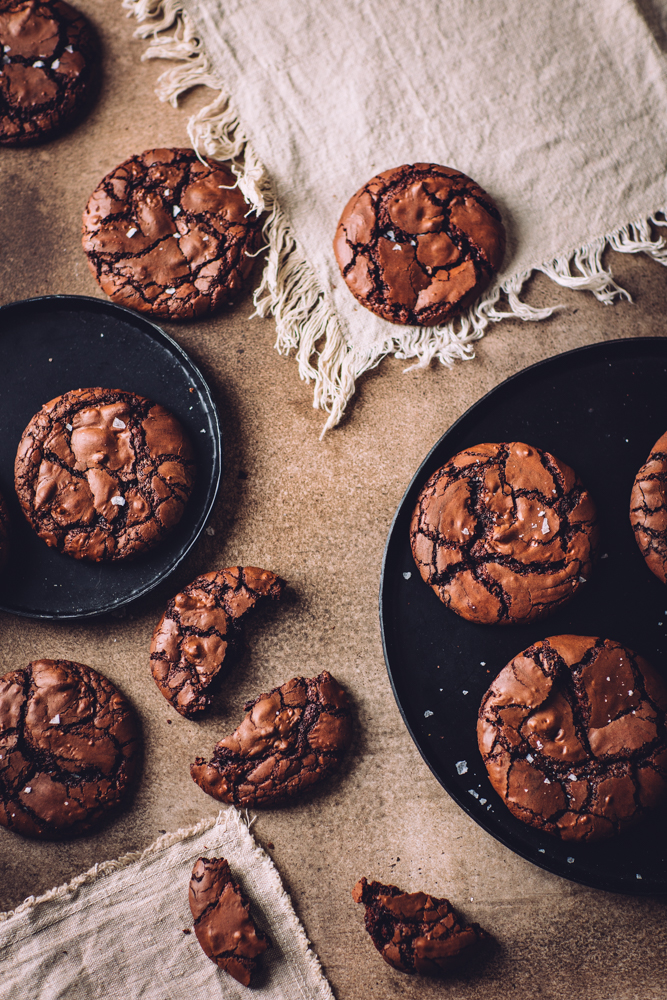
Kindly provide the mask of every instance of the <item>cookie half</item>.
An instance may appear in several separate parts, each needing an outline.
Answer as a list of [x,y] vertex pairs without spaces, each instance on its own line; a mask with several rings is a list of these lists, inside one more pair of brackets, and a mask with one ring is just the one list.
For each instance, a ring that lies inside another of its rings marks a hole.
[[329,775],[338,768],[350,743],[352,734],[350,705],[345,691],[327,671],[311,679],[297,677],[246,704],[247,715],[236,731],[215,745],[212,759],[197,758],[190,768],[192,778],[206,793],[221,801],[243,807],[269,806],[300,794]]
[[226,667],[233,661],[241,643],[241,619],[264,598],[279,599],[284,589],[284,581],[269,571],[250,567],[233,567],[201,575],[169,601],[165,612],[152,637],[150,653],[152,675],[161,692],[179,713],[192,718],[207,708]]
[[137,717],[127,701],[111,682],[90,667],[70,661],[43,659],[0,677],[0,824],[20,834],[36,838],[59,839],[87,832],[107,813],[117,807],[127,792],[138,765],[140,750],[140,730]]
[[170,320],[201,318],[236,299],[253,267],[253,254],[260,246],[262,219],[258,219],[236,185],[237,179],[228,167],[214,161],[203,163],[191,148],[154,149],[126,160],[107,175],[92,194],[83,215],[83,247],[91,269],[102,289],[115,303]]
[[87,108],[99,82],[99,49],[92,27],[83,15],[61,0],[0,0],[0,48],[3,54],[0,69],[0,145],[25,145],[47,140],[76,120]]
[[249,986],[259,958],[271,945],[269,938],[256,925],[250,912],[250,904],[232,875],[227,861],[223,858],[199,858],[193,869],[189,887],[189,900],[197,939],[205,954],[216,964],[244,986]]
[[477,731],[480,750],[492,785],[515,817],[532,826],[566,840],[593,841],[612,836],[642,820],[652,809],[667,798],[667,683],[643,657],[610,639],[563,635],[547,638],[527,648],[504,667],[482,699]]
[[646,462],[638,472],[633,485],[630,503],[630,520],[637,544],[649,568],[663,583],[667,583],[667,432],[653,446]]
[[545,451],[519,442],[481,444],[461,451],[429,478],[421,491],[412,518],[410,530],[412,552],[421,575],[444,604],[469,621],[488,624],[516,624],[543,617],[570,600],[590,576],[598,537],[596,513],[592,498],[571,468]]
[[341,216],[334,240],[334,252],[342,274],[350,290],[362,305],[390,322],[402,324],[434,325],[446,322],[473,302],[489,284],[502,262],[505,246],[505,233],[498,210],[490,196],[467,176],[446,166],[417,162],[401,166],[376,175],[350,199]]
[[457,913],[447,899],[434,897],[424,892],[407,893],[392,885],[386,885],[361,878],[351,891],[354,901],[365,905],[365,926],[376,948],[387,963],[399,971],[439,977],[457,968],[462,962],[478,952],[479,946],[489,941],[491,937],[477,924],[467,924]]
[[38,535],[50,546],[72,557],[95,562],[134,558],[161,542],[179,521],[194,484],[195,466],[191,444],[180,422],[162,406],[135,394],[116,389],[95,388],[73,390],[46,403],[30,422],[22,436],[15,463],[15,487],[24,514]]

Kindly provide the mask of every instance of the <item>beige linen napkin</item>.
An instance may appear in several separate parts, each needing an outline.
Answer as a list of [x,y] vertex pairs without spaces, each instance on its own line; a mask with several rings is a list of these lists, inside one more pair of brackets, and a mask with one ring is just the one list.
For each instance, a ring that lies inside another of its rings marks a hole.
[[273,945],[262,957],[251,992],[256,1000],[333,1000],[332,993],[270,858],[258,847],[238,812],[231,808],[189,830],[163,836],[144,852],[99,864],[70,883],[24,903],[15,910],[0,915],[0,999],[5,1000],[162,1000],[214,1000],[218,998],[247,998],[251,993],[206,957],[193,934],[182,933],[193,926],[188,899],[189,878],[197,857],[225,857],[251,903],[254,918],[270,937]]
[[[191,121],[191,136],[199,151],[212,156],[245,158],[239,169],[241,188],[256,208],[271,210],[266,232],[270,251],[256,301],[260,312],[274,311],[280,350],[296,349],[302,376],[315,379],[315,404],[330,410],[329,427],[338,421],[358,375],[390,352],[421,364],[471,356],[473,343],[489,323],[511,314],[527,319],[544,318],[551,310],[531,310],[518,296],[531,270],[540,269],[562,285],[593,291],[605,303],[622,293],[600,260],[606,244],[626,252],[645,250],[667,264],[666,243],[652,238],[649,221],[667,205],[667,59],[642,14],[647,5],[627,0],[559,0],[555,3],[526,0],[224,0],[122,0],[141,22],[140,33],[154,40],[146,55],[177,60],[179,64],[163,77],[161,95],[175,101],[179,93],[199,82],[221,89],[224,95]],[[463,318],[438,329],[399,327],[379,319],[357,303],[340,276],[331,243],[341,210],[352,194],[374,174],[404,162],[442,162],[472,176],[498,202],[508,233],[508,252],[498,281]]]

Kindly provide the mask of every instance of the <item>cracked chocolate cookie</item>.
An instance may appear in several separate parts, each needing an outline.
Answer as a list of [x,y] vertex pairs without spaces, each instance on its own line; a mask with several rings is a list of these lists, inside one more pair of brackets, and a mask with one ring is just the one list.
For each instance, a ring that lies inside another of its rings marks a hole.
[[516,624],[542,617],[568,601],[590,576],[598,535],[595,508],[592,499],[572,469],[548,453],[520,442],[480,444],[460,452],[430,477],[421,492],[411,522],[411,547],[419,572],[444,604],[471,622]]
[[9,548],[9,516],[6,504],[1,494],[0,496],[0,571],[2,571],[7,563]]
[[351,712],[346,692],[326,670],[312,679],[297,677],[246,704],[247,715],[236,731],[215,745],[212,760],[197,758],[190,768],[193,780],[208,794],[221,801],[242,807],[269,806],[302,793],[337,769],[351,741]]
[[250,904],[239,886],[233,878],[227,861],[223,858],[199,858],[193,869],[189,887],[189,900],[197,939],[205,954],[216,964],[244,986],[249,986],[259,958],[271,945],[269,938],[256,926],[250,913]]
[[88,666],[64,660],[43,659],[0,677],[0,824],[20,834],[38,838],[58,839],[86,832],[121,802],[135,773],[140,754],[140,733],[138,721],[129,703],[110,681]]
[[83,246],[91,269],[104,292],[118,304],[167,319],[180,320],[203,317],[235,299],[253,266],[252,256],[260,244],[262,220],[255,217],[236,184],[236,178],[226,165],[214,162],[202,163],[191,149],[154,149],[126,160],[105,177],[90,198],[83,216]]
[[423,892],[406,893],[393,885],[386,885],[361,878],[351,891],[354,901],[365,905],[365,926],[376,948],[387,963],[399,971],[424,975],[439,976],[458,967],[462,961],[477,953],[479,946],[490,940],[490,936],[476,923],[468,924],[458,915],[447,899],[434,897]]
[[638,472],[633,485],[630,503],[630,520],[637,544],[649,568],[663,583],[667,583],[667,432],[654,445],[646,462]]
[[334,240],[334,252],[342,274],[352,293],[365,307],[390,322],[403,324],[434,325],[446,322],[473,302],[489,284],[494,273],[500,268],[505,248],[505,232],[498,211],[491,198],[471,179],[458,171],[437,164],[417,163],[386,171],[373,178],[350,199],[341,216]]
[[500,672],[482,700],[477,730],[479,746],[491,783],[514,816],[528,824],[565,840],[592,841],[611,836],[638,822],[667,796],[667,684],[645,659],[611,639],[564,635],[541,640],[519,654]]
[[50,546],[76,558],[96,561],[129,559],[157,545],[177,525],[192,490],[195,472],[192,447],[179,421],[162,406],[128,391],[98,388],[72,390],[45,404],[29,423],[21,438],[15,464],[15,486],[24,514],[38,535]]
[[47,140],[70,124],[84,112],[94,94],[98,81],[99,52],[94,33],[88,21],[76,10],[61,0],[0,0],[0,46],[2,50],[2,64],[0,68],[0,145],[23,145]]
[[265,598],[280,599],[285,582],[269,571],[255,568],[237,566],[199,576],[168,603],[166,611],[153,634],[150,652],[152,674],[160,691],[180,714],[191,718],[208,707],[224,667],[233,661],[241,642],[241,618]]

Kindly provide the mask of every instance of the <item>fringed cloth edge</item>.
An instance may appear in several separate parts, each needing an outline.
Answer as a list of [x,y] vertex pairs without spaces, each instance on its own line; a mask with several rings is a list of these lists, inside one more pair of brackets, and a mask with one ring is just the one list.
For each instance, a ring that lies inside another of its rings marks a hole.
[[249,142],[231,100],[214,70],[181,0],[122,0],[122,5],[140,24],[135,34],[150,41],[142,59],[166,59],[178,63],[159,77],[156,92],[159,99],[177,106],[180,95],[200,84],[218,92],[214,100],[189,119],[188,134],[197,155],[231,161],[241,191],[257,215],[266,214],[263,232],[268,252],[260,284],[253,296],[256,316],[274,316],[277,331],[276,348],[282,355],[294,350],[302,380],[314,383],[313,407],[329,412],[321,436],[340,422],[347,404],[354,393],[356,379],[388,355],[415,362],[405,370],[427,367],[434,359],[450,368],[456,360],[473,359],[475,342],[484,336],[488,324],[514,317],[530,322],[546,319],[563,306],[536,309],[520,299],[523,286],[534,271],[540,271],[558,285],[574,290],[591,291],[599,301],[609,305],[621,297],[631,301],[630,294],[614,281],[611,271],[603,266],[602,255],[607,246],[625,254],[643,252],[667,267],[667,242],[662,236],[653,237],[651,226],[667,226],[667,206],[645,219],[637,220],[529,270],[519,272],[491,287],[472,307],[451,322],[437,327],[402,327],[366,352],[348,345],[333,305],[293,233],[276,197],[270,178]]

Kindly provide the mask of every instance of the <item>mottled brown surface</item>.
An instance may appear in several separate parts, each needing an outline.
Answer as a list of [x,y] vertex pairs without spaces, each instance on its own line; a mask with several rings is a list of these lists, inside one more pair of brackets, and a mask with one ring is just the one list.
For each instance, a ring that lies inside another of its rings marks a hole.
[[25,668],[7,673],[0,680],[0,824],[17,833],[32,837],[57,839],[84,833],[121,802],[134,775],[140,755],[140,729],[136,715],[126,699],[105,677],[85,665],[64,660],[43,659],[31,663]]
[[217,743],[210,761],[198,757],[190,769],[193,780],[208,794],[221,801],[245,808],[272,805],[302,794],[337,770],[349,746],[352,734],[350,705],[345,691],[326,670],[312,679],[297,677],[245,704],[247,716],[234,732]]
[[667,684],[648,662],[638,654],[609,639],[566,635],[547,638],[518,654],[497,676],[481,702],[478,725],[479,747],[492,784],[514,816],[531,825],[568,841],[593,841],[610,837],[637,823],[667,796]]
[[505,233],[498,210],[489,195],[465,174],[437,164],[417,163],[386,170],[370,180],[351,198],[342,213],[334,239],[334,251],[342,274],[350,290],[363,305],[391,323],[433,325],[445,322],[472,303],[488,285],[493,274],[500,268],[505,250]]
[[667,583],[667,432],[660,437],[653,447],[646,462],[638,472],[633,485],[630,502],[630,520],[635,536],[636,541],[648,567],[663,583]]
[[152,149],[126,160],[104,177],[91,196],[83,215],[83,245],[91,270],[105,293],[116,303],[162,318],[176,320],[199,318],[236,299],[253,265],[252,255],[259,245],[261,222],[250,210],[228,166],[213,162],[203,164],[191,149]]
[[571,599],[590,576],[598,534],[595,505],[575,472],[547,452],[519,442],[477,445],[460,452],[428,479],[420,493],[410,527],[412,552],[421,575],[447,607],[470,621],[486,624],[517,624],[544,617]]
[[61,0],[42,2],[38,0],[0,0],[0,47],[2,54],[0,68],[0,145],[22,145],[45,141],[75,120],[85,109],[94,91],[99,74],[99,53],[94,33],[88,21],[75,9]]
[[238,654],[241,641],[241,619],[264,598],[280,599],[285,583],[271,572],[252,567],[231,567],[220,571],[201,575],[170,600],[166,610],[152,637],[150,651],[152,675],[160,691],[180,714],[187,717],[196,716],[208,707],[222,677],[221,671],[231,665]]
[[194,484],[195,466],[191,444],[179,421],[162,406],[132,393],[112,388],[75,389],[46,403],[30,421],[20,440],[15,465],[15,488],[27,520],[46,544],[68,555],[95,562],[133,558],[160,543],[179,521]]
[[249,986],[259,958],[271,945],[269,938],[255,924],[250,911],[250,905],[231,873],[228,862],[223,858],[199,858],[194,866],[189,887],[189,899],[197,940],[208,957],[243,985]]
[[384,885],[376,881],[368,882],[365,877],[357,882],[352,891],[352,899],[365,905],[365,926],[373,943],[387,964],[402,972],[430,976],[440,976],[451,972],[478,952],[478,947],[489,940],[489,935],[477,923],[469,924],[459,916],[447,899],[434,897],[421,891],[407,893],[392,885]]
[[[164,830],[174,830],[217,815],[220,803],[203,794],[190,778],[188,764],[240,721],[246,699],[314,666],[329,668],[354,699],[356,736],[339,772],[311,794],[281,807],[260,811],[251,830],[273,857],[338,1000],[535,1000],[538,984],[540,1000],[665,1000],[664,956],[667,951],[667,900],[621,896],[583,887],[537,869],[489,836],[451,800],[423,762],[401,719],[387,681],[378,623],[377,596],[383,550],[391,519],[416,469],[441,434],[488,390],[531,363],[581,345],[624,337],[667,336],[667,271],[643,256],[608,253],[603,258],[635,300],[605,307],[588,294],[557,288],[542,275],[529,282],[525,298],[536,308],[561,303],[566,308],[544,323],[497,323],[477,345],[474,362],[405,373],[406,361],[387,360],[360,380],[357,395],[342,426],[318,441],[324,415],[312,408],[312,387],[299,382],[295,360],[274,352],[275,324],[251,316],[252,300],[196,324],[165,326],[205,372],[220,412],[225,449],[224,480],[211,522],[215,535],[204,534],[175,578],[121,617],[55,624],[0,615],[0,673],[46,655],[79,660],[99,669],[128,695],[141,717],[146,750],[142,776],[130,810],[95,833],[63,845],[28,841],[1,829],[0,907],[8,908],[85,870],[98,861],[148,846]],[[41,148],[3,150],[0,189],[0,302],[58,292],[102,297],[81,250],[80,221],[89,192],[121,160],[149,148],[187,144],[186,116],[203,104],[196,93],[176,112],[151,94],[158,74],[173,64],[140,61],[143,47],[117,0],[76,0],[103,36],[107,77],[97,105],[77,129]],[[280,607],[260,607],[246,625],[247,652],[222,683],[218,711],[197,722],[175,716],[150,677],[149,641],[169,598],[199,574],[232,565],[267,566],[289,582],[291,595]],[[378,959],[349,891],[362,872],[382,882],[449,898],[494,936],[499,945],[481,971],[473,962],[447,982],[400,974]],[[491,662],[489,680],[506,664]],[[40,256],[35,255],[34,232],[40,232]]]

